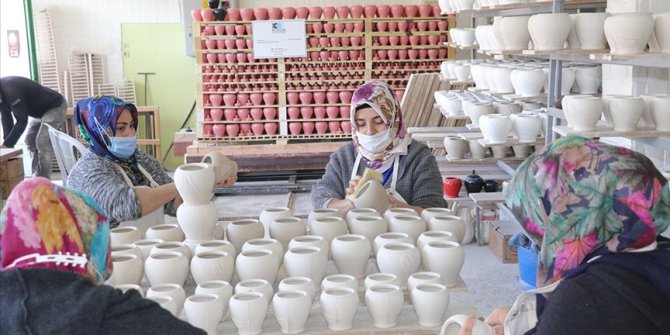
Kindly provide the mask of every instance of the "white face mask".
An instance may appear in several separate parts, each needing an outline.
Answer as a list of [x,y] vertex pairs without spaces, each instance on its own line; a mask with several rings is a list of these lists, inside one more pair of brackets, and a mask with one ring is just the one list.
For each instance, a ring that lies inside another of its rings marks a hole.
[[390,136],[390,129],[386,129],[373,135],[368,135],[358,132],[356,135],[358,139],[358,143],[366,150],[372,153],[380,153],[386,149],[392,142],[392,138]]

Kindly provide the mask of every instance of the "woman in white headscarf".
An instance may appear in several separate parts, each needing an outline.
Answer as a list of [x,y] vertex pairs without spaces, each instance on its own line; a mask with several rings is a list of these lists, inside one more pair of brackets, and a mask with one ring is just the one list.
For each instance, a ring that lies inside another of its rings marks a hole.
[[336,208],[345,213],[354,207],[353,203],[345,198],[354,190],[366,168],[374,169],[383,176],[382,184],[388,192],[391,207],[404,207],[413,208],[419,213],[426,207],[446,207],[443,195],[440,173],[435,159],[426,145],[410,139],[403,124],[400,106],[387,83],[380,81],[370,81],[358,87],[353,94],[351,106],[352,142],[341,146],[332,155],[321,180],[314,187],[311,195],[314,208]]

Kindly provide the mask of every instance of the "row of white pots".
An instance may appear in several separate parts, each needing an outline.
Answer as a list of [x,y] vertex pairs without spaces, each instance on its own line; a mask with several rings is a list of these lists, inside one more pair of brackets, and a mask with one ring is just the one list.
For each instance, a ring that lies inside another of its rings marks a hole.
[[[219,323],[225,320],[228,313],[240,334],[260,334],[270,306],[282,333],[287,334],[297,334],[303,332],[317,292],[315,282],[307,277],[287,277],[279,283],[276,294],[271,283],[261,279],[241,281],[233,288],[228,282],[221,280],[213,280],[198,284],[193,295],[186,297],[186,293],[181,285],[171,283],[155,285],[149,288],[146,297],[155,301],[174,315],[179,317],[182,308],[189,323],[204,330],[209,334],[216,334]],[[446,311],[449,305],[449,293],[439,273],[432,272],[415,272],[404,283],[395,275],[388,273],[371,274],[364,280],[364,303],[372,318],[374,326],[378,328],[391,328],[397,326],[397,319],[405,302],[403,289],[406,285],[410,301],[413,305],[421,326],[434,327],[441,325],[445,320]],[[327,322],[328,328],[335,331],[347,330],[353,328],[354,318],[359,306],[359,282],[353,276],[337,274],[326,277],[321,283],[321,292],[318,296],[321,312]],[[144,296],[142,288],[137,285],[119,285],[115,287],[125,290],[134,289]]]
[[529,16],[495,17],[492,25],[481,25],[476,27],[474,32],[475,38],[480,49],[486,51],[516,51],[530,49],[541,51],[561,50],[567,47],[571,49],[594,50],[605,49],[609,43],[610,54],[619,55],[643,54],[648,44],[652,52],[670,53],[670,13],[663,13],[655,15],[648,13],[622,13],[613,15],[608,13],[582,13],[578,14],[556,13],[547,13]]
[[[542,62],[488,61],[444,61],[442,67],[442,74],[448,78],[454,76],[460,81],[466,80],[468,75],[472,77],[477,88],[487,90],[493,93],[513,93],[522,97],[533,97],[539,95],[548,88],[549,70],[547,64]],[[571,65],[567,64],[562,69],[561,95],[568,94],[572,91],[581,94],[595,94],[600,90],[602,74],[601,66]]]
[[[183,236],[176,225],[164,225],[147,231],[147,237],[160,237],[173,240],[168,242],[158,239],[137,240],[141,237],[135,227],[124,227],[112,229],[114,248],[134,250],[140,262],[145,259],[151,262],[166,260],[177,265],[184,263],[186,271],[171,271],[169,280],[184,283],[188,274],[189,261],[191,266],[209,262],[218,262],[225,265],[212,274],[217,278],[207,278],[205,274],[200,275],[200,268],[192,269],[192,274],[197,282],[213,279],[223,279],[229,281],[233,274],[233,262],[237,263],[251,257],[255,261],[272,259],[273,267],[265,267],[267,280],[273,282],[285,251],[294,246],[300,246],[317,244],[327,255],[337,253],[329,249],[338,236],[345,236],[351,231],[367,241],[375,240],[375,255],[384,243],[395,241],[399,234],[408,234],[407,243],[416,244],[422,235],[433,236],[454,235],[453,241],[464,241],[466,233],[465,223],[458,216],[451,216],[449,210],[441,208],[427,209],[420,218],[413,210],[397,208],[386,211],[384,217],[379,216],[374,209],[357,209],[348,214],[349,223],[339,216],[338,212],[327,210],[316,211],[311,215],[310,230],[312,235],[302,236],[308,232],[304,220],[297,218],[279,218],[272,221],[269,236],[277,239],[264,239],[264,228],[259,220],[247,219],[233,221],[226,226],[226,234],[229,241],[217,243],[214,241],[198,244],[193,248],[185,243],[174,240]],[[150,253],[180,251],[186,258],[182,261],[175,254],[152,257]],[[357,255],[360,259],[358,263],[366,263],[371,251]],[[238,268],[238,275],[242,280],[253,278],[254,274],[240,273]],[[127,262],[130,267],[136,261],[121,257],[118,262]],[[435,230],[446,230],[446,233],[426,233],[426,229]],[[206,254],[199,257],[199,253],[220,251],[224,254]],[[161,274],[156,275],[156,282],[164,281]],[[334,258],[338,267],[338,263],[347,264],[351,260],[339,262]],[[268,249],[273,252],[256,251],[255,249]],[[153,275],[146,274],[150,282]],[[129,247],[134,242],[135,248]]]
[[465,10],[477,9],[485,7],[489,7],[501,5],[519,4],[524,3],[545,2],[549,2],[553,0],[439,0],[438,3],[440,7],[442,13],[450,13],[459,12]]
[[610,96],[597,97],[586,95],[569,95],[564,97],[562,101],[563,110],[569,126],[578,131],[591,131],[595,129],[598,121],[603,117],[615,131],[627,132],[636,130],[640,127],[650,127],[660,131],[670,131],[670,96],[666,94],[659,95],[644,95],[639,97],[625,96]]
[[[450,135],[445,137],[444,142],[445,149],[447,150],[447,158],[451,160],[457,160],[464,159],[466,155],[470,154],[470,159],[483,159],[488,157],[489,148],[485,147],[480,144],[478,139],[466,139],[463,137],[455,135]],[[529,145],[514,145],[512,146],[514,158],[526,158],[531,153],[531,149]],[[492,157],[495,158],[500,159],[508,157],[509,146],[500,145],[491,147]]]

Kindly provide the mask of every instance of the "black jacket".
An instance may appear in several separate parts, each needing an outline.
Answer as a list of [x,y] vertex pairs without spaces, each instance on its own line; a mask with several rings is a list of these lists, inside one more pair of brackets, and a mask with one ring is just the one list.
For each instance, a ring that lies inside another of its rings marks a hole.
[[178,334],[204,334],[206,333],[174,317],[167,311],[151,300],[143,299],[134,289],[125,293],[110,286],[96,286],[80,275],[74,273],[47,269],[21,269],[0,272],[0,334]]
[[670,334],[670,252],[667,239],[659,238],[659,248],[651,252],[606,254],[593,262],[583,264],[574,276],[570,275],[562,281],[546,302],[541,312],[537,327],[525,334],[568,334],[575,335],[582,334],[595,335],[642,334],[647,335]]
[[[27,125],[28,117],[40,118],[48,111],[54,108],[61,106],[65,101],[64,97],[57,92],[41,85],[33,80],[27,78],[15,76],[8,76],[0,79],[0,110],[4,137],[3,145],[10,147],[14,146],[24,131]],[[16,124],[13,123],[12,112],[16,120]]]

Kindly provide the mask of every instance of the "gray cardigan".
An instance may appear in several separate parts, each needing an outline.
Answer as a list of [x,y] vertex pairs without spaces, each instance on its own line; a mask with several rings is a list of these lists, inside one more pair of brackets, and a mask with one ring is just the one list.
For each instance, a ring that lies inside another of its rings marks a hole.
[[[401,157],[399,163],[398,178],[396,186],[396,190],[410,205],[424,208],[435,207],[446,207],[446,202],[443,197],[441,177],[435,158],[425,144],[412,140],[406,156]],[[313,208],[325,208],[330,198],[344,199],[357,153],[352,141],[338,148],[331,156],[324,175],[312,189],[311,196]],[[362,161],[356,175],[362,175],[366,166]],[[388,189],[391,184],[391,177],[383,186]]]
[[[68,177],[67,186],[85,193],[91,196],[105,211],[110,218],[111,227],[115,227],[120,222],[140,219],[142,210],[140,202],[135,193],[134,188],[128,185],[121,172],[113,161],[99,156],[91,151],[80,158],[74,166]],[[161,164],[155,158],[140,150],[136,150],[136,158],[139,164],[151,175],[155,182],[162,185],[174,182],[164,170]],[[165,213],[172,216],[177,215],[172,201],[164,206]]]

